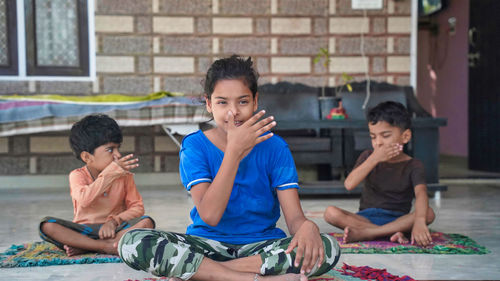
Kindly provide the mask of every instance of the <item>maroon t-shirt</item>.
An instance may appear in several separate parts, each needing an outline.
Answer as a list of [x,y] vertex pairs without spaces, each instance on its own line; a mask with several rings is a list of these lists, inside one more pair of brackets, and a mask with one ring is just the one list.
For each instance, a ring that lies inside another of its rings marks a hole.
[[[406,213],[410,213],[412,201],[414,197],[414,187],[420,184],[426,184],[424,167],[421,161],[413,158],[409,160],[393,163],[384,162],[377,164],[373,170],[368,175],[365,180],[360,201],[360,210],[368,208],[379,208]],[[355,164],[355,168],[364,162],[371,154],[373,150],[366,150],[360,156]]]

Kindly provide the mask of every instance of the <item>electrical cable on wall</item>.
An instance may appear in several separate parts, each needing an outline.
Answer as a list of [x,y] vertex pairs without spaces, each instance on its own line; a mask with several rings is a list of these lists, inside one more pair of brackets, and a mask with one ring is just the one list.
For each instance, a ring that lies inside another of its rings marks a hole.
[[[366,89],[366,97],[362,106],[362,109],[365,110],[370,98],[370,86],[369,67],[369,63],[365,60],[366,58],[364,47],[364,37],[363,30],[361,30],[360,48],[363,61],[364,62],[366,61],[365,65],[365,69]],[[363,18],[366,22],[367,18],[367,14],[366,9],[363,9]]]

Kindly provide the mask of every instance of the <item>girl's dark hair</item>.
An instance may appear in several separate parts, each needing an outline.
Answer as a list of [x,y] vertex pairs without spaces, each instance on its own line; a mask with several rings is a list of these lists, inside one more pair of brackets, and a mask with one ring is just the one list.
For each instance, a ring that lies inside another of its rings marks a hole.
[[259,76],[253,67],[253,63],[250,56],[246,60],[238,55],[233,55],[230,57],[216,60],[208,70],[206,76],[204,84],[204,92],[208,99],[210,99],[215,87],[216,83],[221,80],[241,79],[250,90],[255,98],[258,86],[257,81]]
[[411,117],[405,106],[398,102],[388,101],[379,104],[370,110],[367,115],[368,122],[373,125],[380,121],[384,121],[388,123],[392,126],[396,126],[403,130],[409,129],[411,126]]
[[121,144],[123,139],[121,130],[115,120],[106,115],[101,114],[97,115],[89,115],[72,125],[69,141],[76,158],[82,160],[80,156],[81,152],[85,151],[93,154],[96,148],[109,142]]

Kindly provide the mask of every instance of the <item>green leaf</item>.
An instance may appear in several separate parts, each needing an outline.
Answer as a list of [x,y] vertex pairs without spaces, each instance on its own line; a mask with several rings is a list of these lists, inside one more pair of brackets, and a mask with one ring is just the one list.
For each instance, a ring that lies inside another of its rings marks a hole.
[[344,72],[343,72],[341,77],[344,82],[346,82],[350,80],[351,79],[353,78],[347,74]]

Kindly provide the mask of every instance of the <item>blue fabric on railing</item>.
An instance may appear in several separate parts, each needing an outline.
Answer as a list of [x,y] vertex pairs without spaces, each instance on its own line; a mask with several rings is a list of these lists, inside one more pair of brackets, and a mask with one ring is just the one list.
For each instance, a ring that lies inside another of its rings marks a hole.
[[194,99],[185,97],[168,97],[142,102],[137,102],[125,104],[107,104],[103,105],[95,104],[70,103],[66,102],[62,103],[49,101],[45,102],[34,102],[30,103],[10,100],[1,100],[0,96],[0,104],[2,104],[0,111],[0,123],[4,123],[22,121],[35,120],[47,117],[57,117],[78,116],[96,113],[103,113],[115,110],[127,110],[148,107],[162,106],[170,104],[178,104],[199,105],[201,104]]

